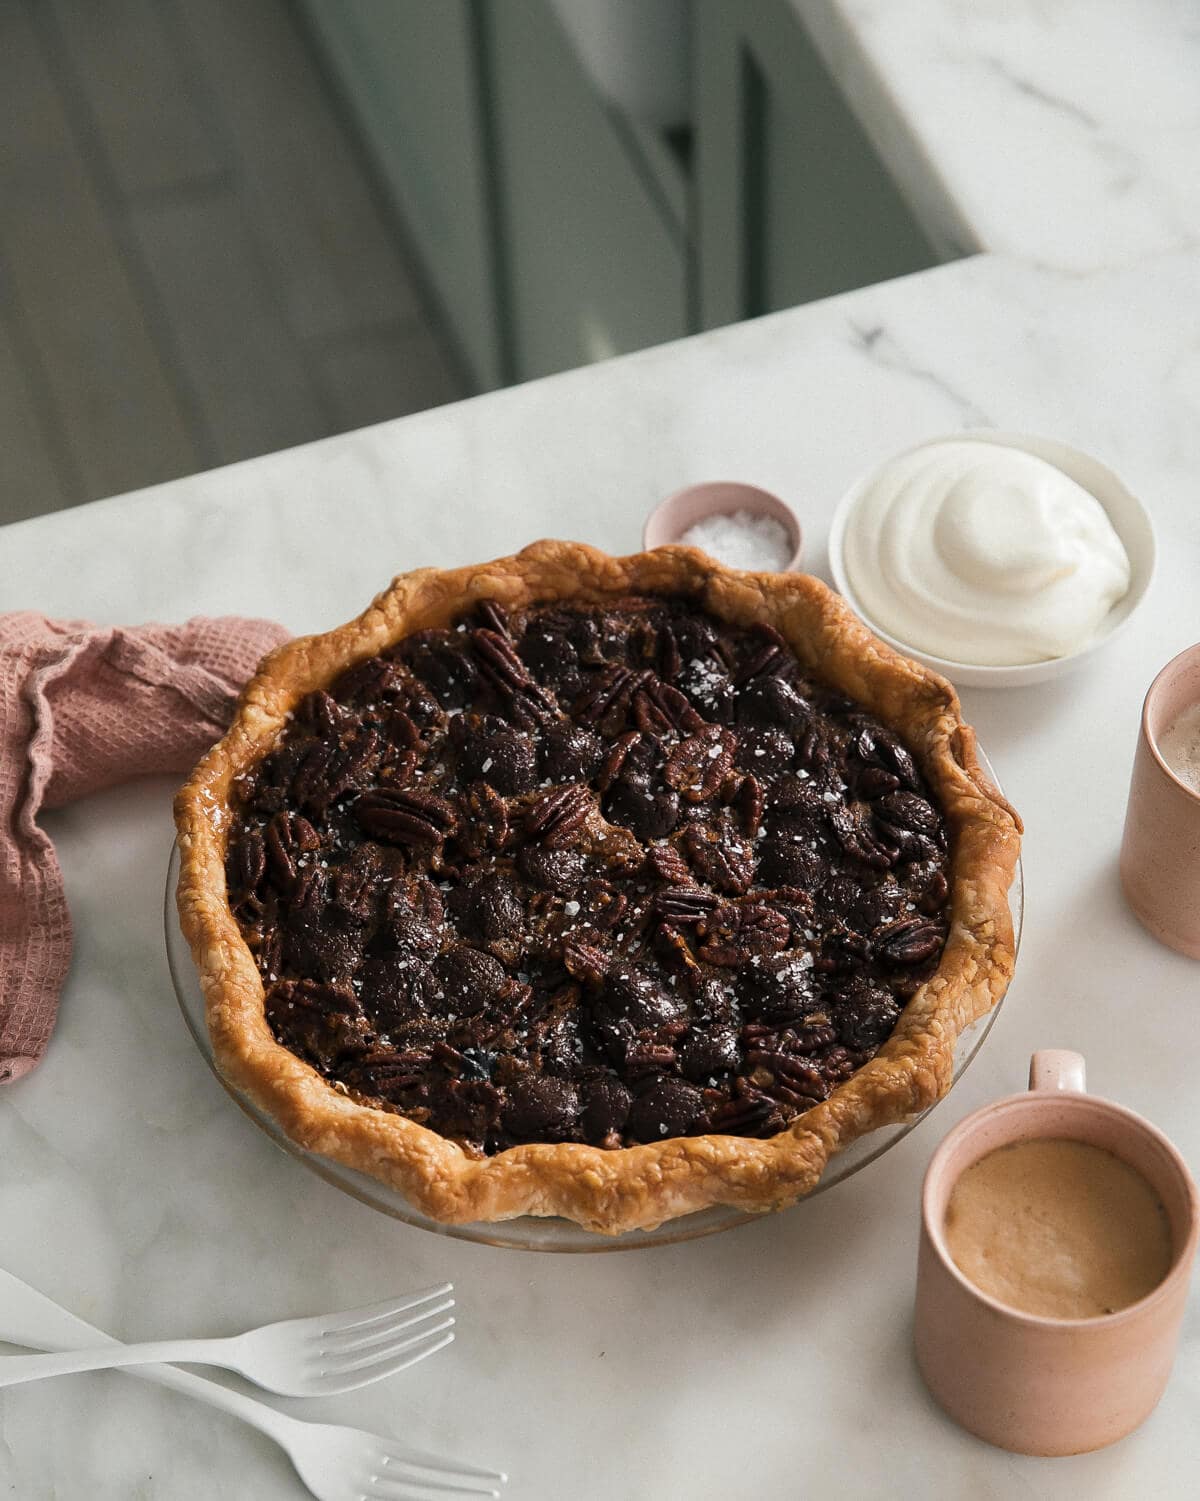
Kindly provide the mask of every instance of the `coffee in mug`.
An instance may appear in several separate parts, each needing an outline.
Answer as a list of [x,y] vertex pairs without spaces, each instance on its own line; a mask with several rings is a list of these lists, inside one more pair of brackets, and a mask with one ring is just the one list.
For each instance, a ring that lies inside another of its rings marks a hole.
[[1171,1229],[1165,1205],[1144,1176],[1113,1153],[1085,1141],[1049,1138],[1019,1141],[995,1149],[967,1168],[951,1190],[944,1221],[945,1241],[956,1266],[980,1290],[1008,1306],[1043,1317],[1080,1320],[1114,1313],[1148,1295],[1166,1276],[1172,1261]]
[[[918,1366],[931,1393],[947,1414],[973,1433],[1008,1450],[1035,1455],[1079,1454],[1117,1441],[1146,1419],[1168,1382],[1182,1326],[1192,1265],[1200,1238],[1200,1198],[1182,1156],[1160,1131],[1130,1110],[1087,1093],[1084,1059],[1073,1051],[1043,1050],[1031,1059],[1030,1091],[996,1101],[958,1123],[933,1154],[922,1188],[914,1336]],[[1042,1297],[1054,1302],[1053,1312],[1037,1308]],[[1047,1275],[1044,1259],[1058,1262]]]

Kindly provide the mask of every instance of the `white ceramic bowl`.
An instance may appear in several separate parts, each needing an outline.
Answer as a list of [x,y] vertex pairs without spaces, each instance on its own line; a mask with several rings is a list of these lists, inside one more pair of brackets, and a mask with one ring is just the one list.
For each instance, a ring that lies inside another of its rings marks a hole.
[[1132,567],[1129,592],[1112,608],[1096,635],[1078,650],[1063,657],[1027,664],[998,666],[963,663],[931,655],[889,633],[860,603],[848,578],[844,558],[844,541],[847,523],[863,493],[882,465],[859,477],[840,500],[832,521],[829,542],[830,567],[836,586],[853,609],[880,638],[959,685],[979,687],[1021,687],[1066,674],[1105,645],[1124,626],[1148,592],[1154,572],[1156,548],[1152,522],[1144,506],[1105,465],[1084,453],[1054,439],[988,430],[972,430],[935,437],[904,452],[912,452],[944,442],[965,440],[1016,448],[1047,461],[1081,485],[1101,503],[1126,550]]

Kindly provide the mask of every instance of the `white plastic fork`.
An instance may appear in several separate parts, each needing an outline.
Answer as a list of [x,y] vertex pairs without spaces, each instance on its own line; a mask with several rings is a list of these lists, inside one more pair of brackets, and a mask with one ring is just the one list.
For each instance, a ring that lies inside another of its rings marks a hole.
[[430,1320],[454,1307],[451,1284],[447,1283],[403,1297],[343,1313],[277,1322],[232,1337],[156,1341],[0,1359],[0,1387],[80,1372],[142,1364],[187,1363],[214,1365],[234,1370],[268,1390],[285,1396],[314,1397],[335,1395],[357,1389],[403,1371],[452,1342],[453,1316],[430,1325]]
[[[177,1390],[242,1419],[277,1442],[288,1454],[302,1480],[318,1501],[441,1501],[448,1496],[497,1498],[507,1477],[502,1473],[448,1462],[408,1450],[395,1441],[353,1428],[301,1421],[224,1386],[170,1366],[134,1366],[128,1374]],[[44,1349],[59,1349],[80,1342],[119,1344],[0,1268],[0,1339]]]

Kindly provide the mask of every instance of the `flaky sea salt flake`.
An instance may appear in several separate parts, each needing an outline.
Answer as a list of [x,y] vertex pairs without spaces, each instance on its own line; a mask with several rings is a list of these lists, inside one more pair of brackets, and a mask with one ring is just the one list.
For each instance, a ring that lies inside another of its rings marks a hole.
[[682,545],[698,547],[729,567],[757,571],[780,571],[786,569],[793,553],[787,531],[781,522],[774,517],[754,514],[743,509],[730,513],[710,516],[694,524],[679,538]]

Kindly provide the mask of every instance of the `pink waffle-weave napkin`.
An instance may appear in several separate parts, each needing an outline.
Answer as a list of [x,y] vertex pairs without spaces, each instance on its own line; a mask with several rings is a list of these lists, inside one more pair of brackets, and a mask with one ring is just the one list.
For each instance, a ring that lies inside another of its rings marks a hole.
[[135,628],[98,627],[80,621],[53,621],[32,612],[0,614],[0,1085],[29,1072],[41,1059],[51,1035],[71,952],[71,924],[55,849],[36,821],[39,813],[143,773],[185,772],[228,726],[238,693],[264,653],[287,638],[287,631],[273,622],[235,618],[196,618],[183,625],[147,625]]

